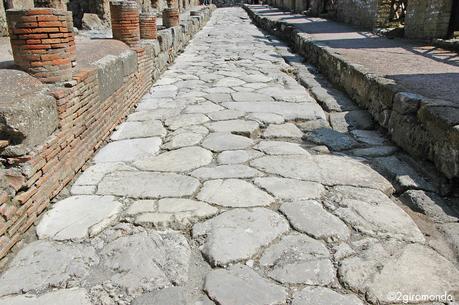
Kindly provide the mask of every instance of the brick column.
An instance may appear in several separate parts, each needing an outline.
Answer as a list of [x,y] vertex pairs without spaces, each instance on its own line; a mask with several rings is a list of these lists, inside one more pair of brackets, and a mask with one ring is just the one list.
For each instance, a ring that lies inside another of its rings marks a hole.
[[72,30],[68,28],[68,16],[66,11],[46,8],[37,8],[35,9],[13,9],[7,11],[7,19],[14,59],[15,64],[25,71],[39,79],[45,83],[60,83],[72,80],[72,49],[70,43],[70,38]]
[[179,26],[179,10],[176,8],[167,8],[163,10],[163,25],[167,28],[178,26]]
[[118,1],[110,1],[110,8],[112,28],[113,38],[122,41],[131,47],[135,47],[139,46],[140,40],[139,12],[139,8],[137,2],[132,0],[122,1],[116,0]]
[[157,37],[156,12],[146,12],[140,14],[140,38],[143,39],[156,39]]

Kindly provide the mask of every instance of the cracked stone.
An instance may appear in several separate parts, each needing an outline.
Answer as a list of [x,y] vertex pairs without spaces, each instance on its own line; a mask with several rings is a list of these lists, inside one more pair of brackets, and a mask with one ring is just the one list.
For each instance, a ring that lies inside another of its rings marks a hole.
[[352,186],[373,188],[389,194],[393,193],[393,188],[390,182],[380,175],[370,167],[356,160],[347,157],[327,155],[315,155],[310,157],[304,156],[290,155],[292,156],[267,156],[251,161],[250,165],[265,172],[281,175],[282,177],[318,182],[322,184],[331,186],[336,185],[348,185]]
[[263,137],[266,138],[301,138],[303,135],[303,133],[295,124],[291,123],[286,123],[284,124],[276,125],[272,124],[268,126],[268,127],[263,133]]
[[356,295],[350,294],[342,294],[334,291],[328,288],[322,287],[304,287],[301,291],[294,293],[292,305],[363,305],[363,303]]
[[67,288],[74,285],[80,281],[88,275],[90,267],[98,264],[99,260],[94,248],[80,244],[61,244],[50,241],[41,240],[32,242],[19,251],[9,265],[9,268],[0,275],[0,296],[29,292],[42,292],[50,288]]
[[136,170],[129,166],[124,163],[119,162],[117,163],[101,163],[93,165],[84,170],[82,174],[78,178],[75,183],[75,185],[97,185],[102,179],[105,175],[111,172],[119,170],[129,171],[130,170]]
[[227,133],[211,133],[203,140],[202,146],[213,151],[218,152],[228,150],[232,150],[245,149],[249,148],[254,144],[253,140],[243,136],[235,135]]
[[243,265],[236,265],[229,268],[229,270],[217,269],[210,272],[206,277],[204,285],[204,289],[208,294],[211,299],[222,305],[272,305],[284,303],[287,297],[287,291],[283,287],[263,278],[250,268]]
[[238,164],[233,165],[221,165],[213,167],[205,167],[199,168],[190,173],[191,175],[198,178],[206,180],[212,179],[235,178],[250,178],[254,177],[263,176],[263,173],[253,168],[246,165]]
[[193,238],[204,237],[205,241],[201,250],[205,257],[209,260],[212,265],[226,265],[230,263],[248,259],[255,255],[263,247],[268,245],[275,239],[289,230],[289,224],[282,216],[270,210],[263,208],[254,208],[252,209],[234,209],[223,213],[205,222],[197,224],[193,226]]
[[148,157],[156,154],[160,149],[162,143],[161,139],[157,137],[149,138],[133,139],[123,140],[112,142],[103,147],[94,157],[94,162],[98,163],[109,162],[127,162],[134,161]]
[[156,156],[136,162],[132,165],[142,170],[155,171],[160,171],[164,172],[168,171],[175,172],[186,172],[206,165],[212,162],[213,154],[209,151],[200,147],[186,147],[175,150],[166,152]]
[[[307,201],[301,201],[284,203],[280,208],[281,212],[286,215],[293,227],[299,231],[306,233],[316,238],[328,241],[345,240],[349,239],[350,235],[350,231],[346,224],[337,217],[325,210],[320,203],[316,201],[309,200]],[[322,224],[328,224],[325,226]]]
[[97,193],[101,195],[107,195],[124,196],[136,198],[153,198],[190,196],[199,188],[200,184],[198,180],[194,178],[182,175],[167,173],[139,172],[118,171],[109,174],[103,178],[98,187]]
[[180,148],[192,146],[196,145],[200,143],[204,137],[204,135],[198,133],[190,132],[183,132],[171,137],[163,146],[164,149],[172,150]]
[[180,128],[192,125],[197,125],[205,123],[209,121],[209,118],[203,114],[183,114],[175,117],[169,118],[165,121],[165,124],[168,128],[172,130],[176,130]]
[[310,155],[306,150],[302,148],[300,144],[280,141],[272,141],[262,140],[253,148],[264,152],[269,155],[303,155],[308,156]]
[[76,289],[62,289],[46,293],[40,296],[24,295],[12,296],[0,298],[0,305],[40,305],[61,304],[84,305],[92,305],[90,299],[86,290],[81,288]]
[[289,200],[293,201],[296,200],[319,199],[322,195],[324,193],[325,189],[320,183],[304,181],[293,179],[273,177],[263,177],[261,178],[257,178],[253,181],[256,185],[266,190],[274,196],[279,199],[284,200]]
[[117,141],[115,140],[120,140],[136,138],[145,138],[158,136],[163,138],[167,132],[160,121],[156,120],[150,121],[131,121],[125,122],[118,126],[116,131],[112,134],[111,139]]
[[54,204],[51,210],[46,213],[40,221],[36,229],[38,237],[41,239],[66,240],[77,240],[95,236],[112,223],[117,217],[121,211],[122,205],[113,196],[73,196],[60,201]]
[[241,135],[248,137],[255,137],[259,132],[259,125],[256,121],[236,120],[229,120],[225,121],[211,122],[204,125],[212,132],[219,132],[236,134]]
[[274,198],[265,192],[259,189],[252,184],[243,180],[233,179],[226,180],[214,180],[205,182],[203,187],[197,197],[200,200],[226,207],[243,207],[266,206],[274,202]]
[[255,158],[256,158],[260,157],[264,155],[263,153],[255,150],[237,150],[233,151],[225,151],[221,152],[218,156],[217,161],[220,164],[237,164],[244,163]]

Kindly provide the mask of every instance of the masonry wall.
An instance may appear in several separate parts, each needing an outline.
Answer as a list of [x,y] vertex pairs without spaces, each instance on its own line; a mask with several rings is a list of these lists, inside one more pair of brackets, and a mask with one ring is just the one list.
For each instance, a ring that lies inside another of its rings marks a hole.
[[453,0],[418,0],[416,1],[409,1],[407,9],[407,14],[405,18],[405,36],[409,38],[419,38],[423,39],[440,38],[445,38],[448,34],[448,29],[451,16]]
[[337,3],[337,19],[343,22],[368,28],[372,29],[372,28],[384,26],[384,25],[388,19],[390,8],[390,0],[339,0]]
[[[180,26],[159,31],[157,40],[143,41],[141,47],[130,50],[119,56],[107,56],[97,62],[94,67],[82,68],[74,73],[72,82],[67,83],[65,87],[51,88],[50,93],[54,98],[57,107],[58,129],[40,145],[36,146],[29,154],[19,157],[6,157],[0,177],[4,176],[5,171],[14,171],[17,175],[16,179],[10,180],[14,185],[14,192],[0,192],[0,258],[4,257],[15,243],[21,239],[24,233],[37,219],[53,198],[70,182],[108,137],[112,131],[125,117],[151,86],[154,81],[192,37],[209,19],[212,7],[200,10],[199,16],[192,17],[186,23]],[[34,111],[40,112],[41,108]]]

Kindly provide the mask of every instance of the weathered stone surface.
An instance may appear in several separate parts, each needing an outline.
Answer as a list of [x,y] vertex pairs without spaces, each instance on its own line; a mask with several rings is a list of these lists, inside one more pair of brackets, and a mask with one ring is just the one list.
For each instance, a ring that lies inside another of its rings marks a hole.
[[285,120],[281,115],[273,113],[261,112],[259,113],[252,113],[247,116],[247,119],[256,121],[263,124],[281,124],[285,122]]
[[327,128],[327,129],[331,128],[327,120],[325,119],[316,119],[318,120],[313,120],[297,123],[297,127],[304,132],[312,131],[316,129]]
[[200,192],[197,197],[200,200],[227,207],[243,207],[266,206],[274,202],[274,198],[265,192],[259,189],[252,184],[243,180],[235,179],[230,179],[226,180],[214,180],[205,182]]
[[277,174],[287,178],[292,178],[318,182],[325,185],[348,185],[378,189],[386,193],[393,193],[393,186],[383,177],[368,166],[358,161],[346,157],[326,155],[319,155],[310,157],[302,156],[267,156],[256,159],[250,162],[251,166],[272,174]]
[[329,253],[324,244],[305,235],[301,234],[292,234],[283,237],[279,242],[267,248],[260,260],[260,265],[269,268],[268,275],[272,278],[282,283],[317,285],[326,285],[334,281],[335,275],[335,271],[329,258]]
[[[308,201],[301,201],[285,203],[281,206],[280,211],[285,214],[294,228],[300,231],[319,239],[323,239],[328,241],[341,240],[347,240],[350,236],[350,230],[339,218],[328,212],[323,208],[319,202],[310,200]],[[324,224],[328,224],[325,227]]]
[[204,125],[212,132],[220,132],[236,134],[245,136],[249,137],[253,137],[257,135],[259,131],[259,125],[256,121],[236,120],[229,120],[225,121],[211,122]]
[[352,289],[366,294],[372,303],[393,303],[393,291],[399,292],[403,295],[440,295],[456,290],[459,282],[459,272],[453,264],[428,247],[418,244],[386,243],[388,244],[370,243],[363,246],[356,257],[352,257],[342,260],[339,272],[342,281]]
[[219,269],[213,270],[206,276],[204,288],[211,299],[222,305],[272,305],[284,303],[286,299],[287,295],[285,288],[263,278],[250,268],[243,265],[234,265],[229,270]]
[[331,193],[331,197],[329,201],[335,208],[334,213],[355,229],[362,232],[373,236],[382,237],[390,237],[415,242],[424,242],[424,237],[415,223],[406,213],[384,194],[377,190],[344,186],[337,186],[332,189]]
[[232,87],[239,86],[245,83],[245,82],[241,80],[236,78],[229,77],[220,80],[214,85],[217,87]]
[[156,154],[159,150],[162,143],[161,139],[157,137],[152,138],[132,139],[112,142],[108,144],[104,147],[95,155],[94,160],[96,163],[109,162],[127,162],[134,161],[148,157]]
[[60,201],[53,205],[52,209],[46,213],[40,221],[37,227],[37,234],[40,239],[67,240],[76,240],[94,236],[112,223],[117,217],[121,211],[122,206],[113,196],[73,196]]
[[206,165],[212,162],[213,156],[211,152],[200,147],[187,147],[163,153],[157,156],[136,162],[133,165],[139,169],[144,170],[166,172],[168,171],[173,172],[186,172]]
[[395,153],[399,150],[397,147],[393,146],[377,146],[379,147],[361,148],[355,149],[350,151],[351,154],[355,156],[362,157],[382,157],[391,155]]
[[176,117],[180,112],[181,111],[180,107],[176,108],[160,108],[152,110],[143,111],[139,111],[132,113],[127,117],[127,121],[145,121],[160,120],[164,120],[172,117]]
[[272,141],[262,140],[253,148],[264,152],[269,155],[302,155],[309,156],[310,154],[304,149],[299,145],[301,144],[279,141]]
[[120,162],[114,162],[112,163],[101,163],[93,165],[84,170],[84,171],[78,178],[75,183],[75,185],[97,185],[102,179],[106,175],[111,172],[118,171],[124,171],[135,170],[135,168],[129,166],[124,163]]
[[242,136],[225,133],[211,133],[203,140],[202,146],[213,151],[218,152],[229,150],[245,149],[249,148],[254,144],[253,140]]
[[314,143],[318,144],[325,145],[332,150],[339,151],[343,150],[347,150],[359,146],[356,140],[347,134],[338,132],[328,128],[319,128],[305,134],[304,138]]
[[267,129],[263,132],[263,137],[266,138],[300,138],[304,135],[303,134],[300,129],[297,128],[295,124],[291,123],[287,123],[278,125],[272,124],[270,124]]
[[172,231],[161,232],[151,231],[142,231],[129,235],[120,236],[112,240],[104,246],[100,253],[101,259],[101,266],[104,270],[102,274],[108,277],[112,283],[125,289],[131,296],[138,296],[144,292],[168,286],[174,283],[178,285],[186,283],[188,276],[188,272],[191,250],[185,237],[179,233]]
[[264,155],[263,153],[255,150],[236,150],[232,151],[224,151],[218,155],[217,162],[220,164],[237,164],[244,163],[255,158],[260,157]]
[[188,305],[183,288],[179,287],[173,287],[169,288],[165,288],[155,292],[147,293],[137,298],[133,301],[132,305]]
[[159,136],[160,137],[164,137],[167,131],[162,125],[161,121],[155,120],[149,121],[130,121],[122,123],[112,135],[111,138],[113,140],[119,140],[137,138],[143,138]]
[[385,139],[383,135],[376,131],[372,130],[353,130],[350,132],[355,139],[360,142],[370,145],[382,145],[387,144],[387,140]]
[[262,208],[255,208],[251,209],[234,209],[219,215],[205,222],[194,225],[193,230],[193,238],[205,237],[205,241],[201,251],[212,265],[225,265],[229,263],[251,258],[264,246],[268,245],[276,238],[289,230],[288,222],[280,215],[270,210]]
[[139,172],[118,171],[111,173],[104,177],[100,184],[99,184],[97,193],[101,195],[106,195],[125,196],[137,198],[150,198],[173,197],[179,197],[192,195],[197,190],[200,185],[199,181],[194,178],[177,174],[167,173]]
[[235,102],[271,102],[275,100],[271,97],[267,95],[258,93],[250,92],[238,92],[232,94],[232,97]]
[[250,178],[254,177],[263,176],[263,173],[253,168],[246,165],[238,164],[233,165],[221,165],[213,167],[204,167],[194,170],[191,175],[198,178],[206,180],[212,179],[235,178]]
[[169,129],[174,130],[187,126],[201,124],[206,122],[209,121],[209,118],[203,114],[183,114],[175,117],[169,118],[165,121],[165,124]]
[[356,111],[342,112],[334,112],[330,113],[330,122],[333,129],[339,132],[346,132],[353,129],[373,129],[374,125],[373,120],[370,114],[363,110],[354,110]]
[[217,112],[224,109],[224,108],[214,103],[207,101],[201,103],[187,106],[184,111],[186,113],[201,113],[205,114],[215,112]]
[[442,231],[446,238],[446,240],[450,245],[450,246],[455,254],[457,259],[459,259],[459,223],[455,222],[453,223],[449,223],[443,224],[439,226],[440,231]]
[[321,184],[314,182],[310,182],[293,179],[273,177],[264,177],[260,178],[256,178],[254,181],[255,184],[271,193],[275,197],[282,200],[295,200],[318,199],[321,197],[325,189]]
[[350,294],[344,294],[338,293],[328,288],[320,287],[305,287],[300,291],[294,294],[293,299],[292,305],[363,305],[363,303],[356,295]]
[[226,120],[237,119],[245,115],[245,112],[238,111],[236,110],[222,110],[220,111],[209,113],[207,115],[210,119],[215,121]]
[[8,269],[0,275],[0,296],[25,292],[42,292],[49,288],[64,288],[69,287],[72,282],[73,286],[87,276],[91,266],[98,264],[99,260],[93,247],[77,244],[68,245],[47,241],[36,241],[29,244],[18,253],[11,262]]
[[136,224],[151,226],[162,229],[165,228],[184,229],[201,219],[208,218],[214,215],[218,212],[217,208],[213,207],[206,203],[189,199],[173,198],[166,198],[153,203],[147,200],[145,201],[138,201],[133,204],[128,211],[129,214],[138,216],[134,219]]
[[44,294],[40,296],[24,295],[12,296],[8,297],[0,298],[0,305],[40,305],[61,304],[84,305],[92,305],[92,304],[86,290],[81,288],[76,289],[63,289],[50,292]]

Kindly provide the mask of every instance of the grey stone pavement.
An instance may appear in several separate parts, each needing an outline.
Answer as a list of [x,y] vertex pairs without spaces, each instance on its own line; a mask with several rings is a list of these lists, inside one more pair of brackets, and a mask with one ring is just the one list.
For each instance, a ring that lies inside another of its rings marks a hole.
[[[448,303],[442,297],[457,294],[459,288],[458,253],[432,226],[450,233],[450,240],[457,239],[458,218],[444,206],[440,208],[425,194],[434,194],[435,186],[399,157],[397,150],[374,127],[368,114],[360,110],[341,94],[323,88],[322,101],[316,101],[295,79],[295,70],[284,61],[285,56],[294,57],[283,44],[257,30],[241,8],[217,9],[208,24],[194,39],[111,137],[111,141],[98,152],[90,165],[71,186],[70,195],[57,202],[42,218],[36,228],[37,239],[25,245],[14,255],[0,274],[0,305],[52,304],[91,305],[269,305],[274,304],[323,305],[400,304],[405,302],[435,305]],[[397,190],[424,212],[419,215],[402,207],[394,194]],[[416,295],[438,298],[419,302]]]

